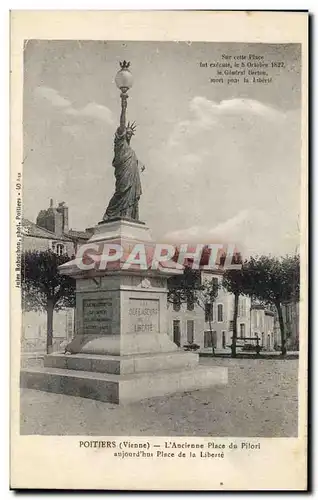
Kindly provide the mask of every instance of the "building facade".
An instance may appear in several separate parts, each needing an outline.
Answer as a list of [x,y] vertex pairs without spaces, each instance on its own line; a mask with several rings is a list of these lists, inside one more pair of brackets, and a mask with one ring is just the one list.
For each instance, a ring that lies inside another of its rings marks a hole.
[[[282,304],[282,314],[285,327],[286,345],[288,350],[295,351],[299,351],[299,302],[291,301]],[[277,350],[281,345],[281,338],[279,321],[277,311],[275,311],[275,324],[274,329],[275,345],[277,346]]]
[[[189,304],[168,303],[168,312],[169,334],[174,342],[181,347],[190,343],[194,343],[200,346],[200,350],[216,348],[217,349],[226,349],[232,344],[234,296],[221,287],[222,277],[222,271],[217,270],[213,271],[205,271],[201,273],[201,281],[214,280],[220,287],[216,298],[213,304]],[[242,337],[246,337],[250,330],[250,299],[246,297],[240,297],[239,301],[238,320],[238,333]]]
[[[185,303],[168,303],[168,331],[171,338],[178,346],[183,347],[191,343],[197,344],[201,351],[210,351],[214,348],[217,351],[229,350],[232,343],[234,307],[234,296],[221,287],[223,273],[220,269],[213,271],[205,271],[201,273],[201,281],[208,280],[214,280],[220,287],[216,298],[213,304],[207,304],[203,307],[197,304]],[[239,296],[237,324],[237,345],[239,350],[248,344],[256,346],[257,340],[264,350],[273,350],[275,342],[274,329],[274,313],[260,305],[252,305],[250,297]]]
[[[48,208],[39,212],[35,223],[29,220],[24,218],[22,222],[22,251],[43,251],[50,250],[60,255],[67,254],[70,258],[76,254],[78,246],[86,242],[89,238],[91,233],[90,230],[84,231],[78,231],[69,229],[68,220],[68,208],[64,202],[60,203],[55,207],[52,199]],[[23,352],[45,352],[46,347],[47,325],[47,316],[45,312],[29,311],[23,311],[21,346]],[[67,309],[59,311],[55,311],[53,319],[53,350],[59,349],[62,343],[70,341],[74,334],[74,309]]]
[[266,308],[262,305],[257,304],[253,304],[251,307],[251,337],[258,337],[260,344],[264,350],[269,351],[274,350],[275,346],[275,316],[273,312]]

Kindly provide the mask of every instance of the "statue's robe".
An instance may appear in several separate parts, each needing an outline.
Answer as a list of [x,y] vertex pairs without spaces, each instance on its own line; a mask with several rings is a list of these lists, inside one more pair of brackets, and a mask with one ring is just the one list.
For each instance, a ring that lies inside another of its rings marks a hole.
[[107,208],[103,219],[106,220],[118,217],[124,217],[139,220],[138,202],[142,193],[140,178],[140,164],[134,151],[129,144],[126,138],[126,132],[121,133],[119,128],[115,133],[114,150],[114,158],[112,164],[115,169],[115,177],[116,179],[115,192],[111,199]]

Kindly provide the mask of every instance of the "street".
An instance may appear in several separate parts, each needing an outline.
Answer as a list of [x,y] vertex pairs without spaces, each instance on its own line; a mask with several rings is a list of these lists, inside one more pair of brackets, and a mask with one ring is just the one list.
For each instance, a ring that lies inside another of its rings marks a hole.
[[297,436],[297,422],[298,408],[297,393],[298,359],[247,359],[213,358],[201,358],[200,363],[215,366],[227,366],[229,370],[229,382],[226,386],[188,393],[179,393],[171,396],[149,399],[127,406],[123,406],[86,399],[26,389],[21,390],[21,434],[58,435],[88,435],[111,436],[123,435],[140,436],[195,436],[268,437],[288,437]]

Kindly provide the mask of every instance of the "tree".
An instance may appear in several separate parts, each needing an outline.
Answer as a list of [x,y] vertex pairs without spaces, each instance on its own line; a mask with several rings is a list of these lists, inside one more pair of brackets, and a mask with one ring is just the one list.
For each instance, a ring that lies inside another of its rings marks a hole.
[[246,266],[249,277],[249,294],[255,298],[269,305],[274,305],[277,311],[280,328],[281,338],[281,351],[283,356],[286,355],[286,337],[282,311],[282,304],[293,301],[295,302],[299,301],[300,275],[300,262],[299,255],[276,258],[265,256],[255,257],[251,257]]
[[[218,282],[212,278],[213,279],[205,279],[201,288],[203,289],[197,290],[196,297],[196,303],[208,314],[206,314],[209,324],[210,331],[212,336],[213,305],[217,297],[220,286]],[[213,342],[213,355],[215,347]]]
[[47,315],[47,354],[51,353],[53,344],[53,312],[65,308],[75,306],[75,280],[58,272],[58,267],[71,259],[66,255],[59,256],[50,250],[46,251],[27,251],[23,252],[21,261],[22,305],[24,310],[46,311]]
[[237,323],[238,311],[239,299],[240,295],[247,295],[249,290],[248,285],[249,282],[248,277],[248,271],[247,273],[244,263],[240,269],[227,269],[224,273],[222,282],[222,286],[230,293],[234,295],[233,325],[233,331],[231,349],[231,356],[236,358],[237,334]]
[[197,292],[204,289],[201,283],[201,273],[199,270],[195,270],[188,266],[186,266],[183,273],[172,277],[168,279],[168,294],[167,298],[170,303],[176,303],[180,304],[188,302],[196,302]]

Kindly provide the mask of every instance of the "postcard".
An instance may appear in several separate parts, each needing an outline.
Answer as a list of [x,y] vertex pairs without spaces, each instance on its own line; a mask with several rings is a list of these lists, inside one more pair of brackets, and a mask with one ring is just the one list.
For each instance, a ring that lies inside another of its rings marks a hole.
[[308,16],[307,12],[175,11],[11,11],[11,489],[35,489],[223,491],[307,490],[307,332],[308,102]]

